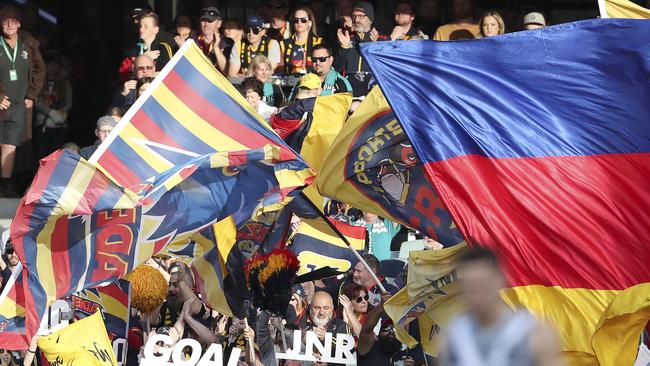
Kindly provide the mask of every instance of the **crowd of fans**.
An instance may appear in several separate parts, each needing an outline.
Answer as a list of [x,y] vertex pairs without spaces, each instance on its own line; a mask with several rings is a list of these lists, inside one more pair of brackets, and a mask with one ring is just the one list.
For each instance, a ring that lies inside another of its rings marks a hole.
[[[69,78],[70,66],[62,54],[40,55],[38,40],[21,30],[21,17],[17,7],[8,5],[0,10],[3,34],[0,55],[0,129],[1,163],[0,197],[20,197],[12,176],[17,147],[31,132],[39,141],[36,156],[40,158],[59,148],[66,148],[88,159],[111,132],[123,115],[188,39],[192,39],[217,69],[235,84],[253,108],[268,122],[285,107],[300,100],[338,93],[352,93],[354,98],[350,114],[375,84],[374,76],[360,53],[359,44],[366,42],[430,39],[445,41],[497,36],[506,32],[504,20],[497,11],[489,11],[477,18],[471,0],[452,0],[453,22],[437,26],[437,1],[399,1],[394,11],[393,27],[385,32],[375,25],[375,9],[369,2],[336,1],[336,19],[327,18],[319,0],[292,9],[285,0],[271,0],[255,14],[245,19],[225,19],[218,7],[205,7],[197,16],[179,15],[167,31],[153,10],[145,6],[133,9],[129,14],[133,27],[133,44],[126,50],[118,71],[120,83],[106,107],[106,113],[96,120],[96,143],[82,148],[71,142],[65,143],[65,133],[61,133],[72,102]],[[352,334],[358,342],[358,365],[434,365],[436,360],[426,358],[421,348],[408,349],[397,340],[393,325],[382,309],[384,301],[406,284],[404,262],[395,270],[387,270],[400,246],[409,236],[408,229],[381,217],[351,209],[343,204],[335,204],[327,210],[332,217],[367,228],[368,240],[364,258],[387,292],[382,292],[364,266],[359,262],[347,275],[295,285],[288,316],[283,319],[251,307],[247,320],[222,315],[209,308],[196,293],[191,270],[172,257],[156,257],[147,263],[160,270],[169,281],[168,299],[154,318],[146,319],[133,313],[127,365],[135,365],[150,332],[166,333],[176,340],[188,337],[196,338],[204,347],[217,342],[224,346],[226,357],[235,346],[243,349],[239,365],[278,365],[274,353],[293,343],[293,329],[312,330],[323,340],[325,332]],[[19,261],[10,242],[4,246],[1,267],[4,286]],[[0,365],[10,365],[26,355],[31,363],[34,346],[21,352],[0,351]],[[547,26],[547,21],[541,12],[529,12],[523,19],[524,30]],[[429,238],[424,238],[424,249],[440,249],[442,245]],[[288,86],[278,81],[292,77],[298,81]],[[255,359],[245,350],[253,344]],[[284,365],[309,363],[296,361],[283,361]]]

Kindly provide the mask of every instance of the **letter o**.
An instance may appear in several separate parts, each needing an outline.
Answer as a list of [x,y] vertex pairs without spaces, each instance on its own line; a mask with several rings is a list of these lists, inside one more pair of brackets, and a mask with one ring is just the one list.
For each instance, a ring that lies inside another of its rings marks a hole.
[[154,353],[154,348],[158,342],[162,342],[164,346],[171,345],[173,342],[170,336],[162,334],[155,334],[149,338],[145,346],[144,351],[144,359],[159,360],[166,362],[168,361],[171,353],[171,349],[164,347],[159,348],[161,355],[157,357]]
[[[196,364],[199,360],[201,356],[201,347],[198,341],[190,338],[185,338],[176,343],[172,355],[172,362],[176,365],[183,365],[192,366]],[[183,350],[186,346],[191,348],[191,357],[187,360],[183,360]]]

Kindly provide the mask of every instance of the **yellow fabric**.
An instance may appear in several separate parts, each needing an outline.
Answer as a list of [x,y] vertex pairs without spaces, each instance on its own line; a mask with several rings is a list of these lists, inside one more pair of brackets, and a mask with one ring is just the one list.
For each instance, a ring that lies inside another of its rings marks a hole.
[[433,40],[440,41],[447,41],[467,39],[471,39],[480,38],[480,30],[478,24],[466,24],[468,23],[461,24],[452,23],[439,26],[434,35]]
[[605,0],[606,10],[608,17],[613,18],[620,18],[643,19],[650,19],[650,10],[636,4],[630,1],[626,0]]
[[97,366],[114,366],[117,364],[111,343],[108,337],[106,329],[100,312],[97,312],[91,316],[85,318],[47,336],[38,339],[38,346],[50,363],[69,366],[86,366],[90,365]]
[[511,307],[526,307],[528,310],[554,325],[561,339],[565,356],[569,365],[585,365],[618,366],[633,365],[639,338],[643,328],[650,318],[650,284],[646,283],[623,290],[595,290],[579,288],[569,289],[554,286],[550,287],[538,285],[514,287],[502,290],[502,297]]
[[459,291],[455,271],[457,258],[467,246],[462,244],[436,251],[412,251],[409,256],[408,277],[407,286],[401,290],[384,304],[385,311],[396,325],[395,329],[398,339],[410,347],[414,347],[418,342],[407,333],[408,326],[413,320],[418,319],[420,335],[420,341],[425,352],[433,356],[437,356],[439,351],[438,344],[440,335],[446,326],[449,320],[462,311],[463,306],[458,295]]

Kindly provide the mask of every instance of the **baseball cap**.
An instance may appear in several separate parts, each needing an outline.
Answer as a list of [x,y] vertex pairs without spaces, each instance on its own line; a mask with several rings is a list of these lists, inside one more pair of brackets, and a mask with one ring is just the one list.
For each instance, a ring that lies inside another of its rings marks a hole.
[[395,14],[405,14],[414,15],[414,12],[410,4],[405,2],[401,2],[396,6],[395,10]]
[[262,18],[256,15],[252,15],[247,19],[247,23],[245,24],[249,27],[254,28],[264,28],[264,22]]
[[321,86],[321,81],[319,77],[315,74],[313,73],[309,73],[301,77],[301,78],[299,82],[299,88],[303,88],[311,90],[320,88]]
[[136,17],[138,18],[147,13],[153,11],[152,7],[148,3],[144,1],[140,1],[133,7],[129,13],[129,16],[132,18]]
[[115,119],[111,116],[106,115],[101,117],[97,120],[96,128],[99,129],[103,126],[109,126],[114,127],[117,123]]
[[21,12],[19,8],[15,5],[13,4],[7,4],[1,7],[0,10],[0,22],[2,22],[7,19],[15,19],[19,21],[21,21]]
[[530,12],[524,16],[524,20],[523,21],[524,25],[532,24],[536,24],[544,26],[546,26],[546,23],[545,18],[541,13],[537,12]]
[[353,7],[353,12],[355,11],[362,12],[372,21],[374,21],[374,9],[372,5],[370,3],[366,2],[359,2]]
[[218,8],[217,8],[213,6],[209,6],[202,9],[200,19],[201,21],[205,21],[212,22],[222,18],[221,14]]

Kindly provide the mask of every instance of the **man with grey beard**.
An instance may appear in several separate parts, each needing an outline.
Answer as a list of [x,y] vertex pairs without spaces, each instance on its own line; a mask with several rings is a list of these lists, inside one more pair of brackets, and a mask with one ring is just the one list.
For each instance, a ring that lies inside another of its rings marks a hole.
[[307,323],[307,330],[312,330],[322,342],[324,341],[326,333],[332,333],[332,351],[334,354],[336,334],[341,333],[343,334],[348,333],[346,325],[343,320],[334,317],[334,309],[333,300],[330,294],[324,291],[319,291],[314,293],[309,311],[309,319]]

